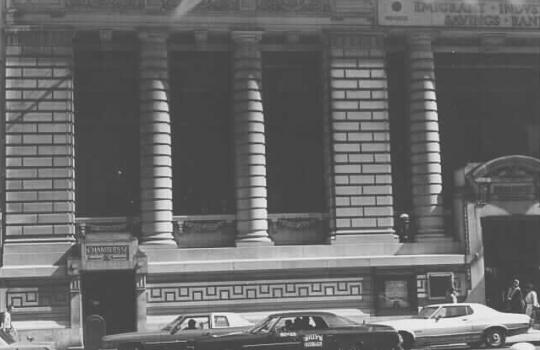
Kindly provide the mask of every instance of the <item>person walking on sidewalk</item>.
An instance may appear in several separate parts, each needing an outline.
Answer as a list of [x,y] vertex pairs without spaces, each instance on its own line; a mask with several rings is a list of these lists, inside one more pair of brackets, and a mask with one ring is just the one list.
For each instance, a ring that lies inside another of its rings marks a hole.
[[508,291],[506,297],[507,308],[509,312],[514,313],[524,313],[524,302],[519,280],[518,279],[514,279],[511,286]]
[[528,283],[525,289],[525,299],[524,297],[525,305],[525,313],[534,320],[536,315],[536,311],[540,306],[538,302],[538,297],[536,291],[534,290],[534,286],[532,283]]
[[16,330],[13,325],[12,321],[12,317],[11,312],[12,314],[13,307],[12,305],[8,305],[7,310],[3,313],[3,317],[0,324],[0,328],[5,332],[15,339],[17,338],[17,334]]

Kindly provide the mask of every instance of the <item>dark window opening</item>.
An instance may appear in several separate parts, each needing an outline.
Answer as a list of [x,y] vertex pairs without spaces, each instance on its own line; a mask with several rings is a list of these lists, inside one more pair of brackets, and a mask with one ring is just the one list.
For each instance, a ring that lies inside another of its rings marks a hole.
[[263,94],[265,122],[268,201],[268,212],[320,212],[325,210],[324,194],[323,137],[322,89],[321,76],[321,58],[319,54],[311,52],[291,53],[263,53]]
[[501,156],[517,154],[539,157],[540,153],[540,70],[539,59],[537,55],[471,54],[436,54],[437,94],[440,126],[443,179],[443,200],[446,212],[451,212],[454,189],[454,172],[472,162],[484,162]]
[[137,53],[129,51],[119,51],[75,50],[75,98],[76,178],[76,211],[78,216],[131,216],[138,214],[139,190],[139,143],[137,61]]
[[173,209],[175,215],[218,214],[229,214],[234,213],[235,204],[234,199],[233,164],[232,150],[231,117],[230,54],[226,52],[177,52],[170,55],[170,64],[171,110],[173,145]]
[[[407,77],[405,54],[404,51],[388,53],[386,62],[388,81],[390,132],[392,170],[392,179],[394,206],[394,210],[397,216],[403,213],[412,214],[412,198],[410,176],[409,129],[408,106]],[[397,219],[395,223],[400,223]]]

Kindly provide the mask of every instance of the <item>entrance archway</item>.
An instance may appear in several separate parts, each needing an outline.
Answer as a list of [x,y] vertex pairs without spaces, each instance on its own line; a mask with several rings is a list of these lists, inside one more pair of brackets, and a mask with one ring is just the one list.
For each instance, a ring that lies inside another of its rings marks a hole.
[[137,330],[135,276],[135,272],[131,270],[122,270],[120,271],[101,271],[83,272],[81,275],[81,285],[83,304],[83,319],[86,320],[93,315],[99,315],[105,320],[105,334],[112,334]]

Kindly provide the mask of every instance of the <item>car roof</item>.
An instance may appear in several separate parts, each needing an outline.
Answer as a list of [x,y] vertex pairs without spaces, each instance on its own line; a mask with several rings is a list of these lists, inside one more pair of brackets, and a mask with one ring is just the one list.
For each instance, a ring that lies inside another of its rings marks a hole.
[[481,305],[482,304],[474,303],[441,303],[437,304],[431,304],[423,306],[425,307],[433,307],[450,306],[469,306],[473,307],[477,305]]
[[283,312],[273,313],[268,316],[269,317],[286,317],[307,316],[336,316],[334,313],[325,311],[313,311],[308,310],[304,311],[293,311]]

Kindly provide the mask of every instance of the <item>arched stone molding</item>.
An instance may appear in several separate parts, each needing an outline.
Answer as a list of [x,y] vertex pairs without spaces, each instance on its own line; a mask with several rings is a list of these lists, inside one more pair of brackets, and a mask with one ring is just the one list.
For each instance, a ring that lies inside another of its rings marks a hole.
[[471,170],[466,176],[466,180],[478,205],[493,201],[516,200],[540,200],[540,160],[534,157],[519,155],[512,155],[498,158],[479,165]]

